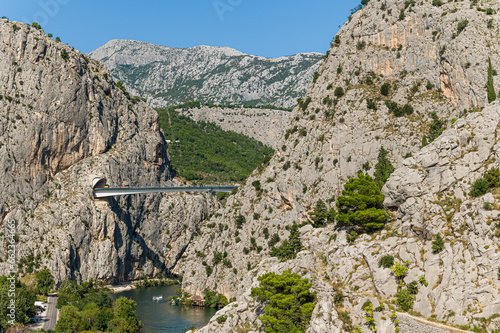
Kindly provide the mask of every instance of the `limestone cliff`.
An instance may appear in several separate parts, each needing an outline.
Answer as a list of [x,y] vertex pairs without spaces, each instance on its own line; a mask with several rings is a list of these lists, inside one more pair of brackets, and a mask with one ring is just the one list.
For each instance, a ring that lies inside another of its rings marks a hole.
[[[263,306],[250,297],[250,287],[257,285],[256,277],[268,271],[280,272],[289,268],[311,279],[319,298],[308,332],[341,332],[343,325],[339,314],[348,312],[353,322],[367,332],[362,305],[369,298],[376,308],[381,300],[385,310],[374,314],[379,332],[395,332],[387,304],[394,301],[398,283],[391,271],[377,265],[382,255],[393,255],[399,263],[408,262],[409,270],[404,282],[418,281],[423,275],[428,283],[420,285],[413,309],[425,316],[459,325],[480,324],[479,318],[485,318],[489,329],[496,327],[489,317],[497,311],[500,300],[497,271],[500,261],[496,237],[490,226],[496,211],[486,212],[480,208],[485,200],[495,205],[497,200],[493,195],[473,200],[469,194],[470,183],[488,167],[497,165],[496,127],[499,119],[497,104],[487,107],[480,113],[471,112],[488,105],[486,88],[489,57],[494,69],[500,66],[498,54],[498,4],[493,2],[389,1],[372,1],[365,8],[356,12],[340,30],[319,70],[319,76],[294,112],[277,145],[279,149],[268,166],[257,170],[240,190],[201,229],[200,235],[175,269],[184,276],[183,287],[192,294],[201,294],[206,289],[213,289],[237,300],[235,307],[222,310],[216,317],[226,312],[232,318],[221,325],[214,319],[203,331],[231,332],[237,327],[256,329],[262,325],[257,318]],[[305,249],[295,259],[282,263],[269,255],[268,235],[278,234],[281,240],[288,238],[287,226],[309,220],[308,214],[319,198],[333,205],[347,179],[363,169],[372,174],[381,145],[389,150],[392,163],[398,168],[384,189],[387,196],[387,208],[393,215],[393,221],[382,232],[358,237],[354,243],[349,242],[345,229],[332,225],[319,229],[306,226],[301,229],[301,239]],[[448,129],[441,137],[422,149],[433,135],[436,119]],[[435,254],[430,242],[439,231],[445,238],[444,250]],[[211,264],[215,252],[227,253],[227,264]],[[234,223],[240,214],[246,218],[240,230]],[[345,300],[333,304],[336,292],[342,292]],[[380,94],[383,83],[390,83],[388,94]],[[214,268],[210,276],[202,262]],[[409,112],[400,116],[404,104]],[[498,84],[495,78],[492,85],[497,92]],[[222,229],[209,228],[221,224]]]
[[[166,195],[129,196],[97,202],[92,196],[91,183],[93,176],[106,177],[110,185],[158,186],[173,183],[166,144],[158,123],[158,114],[139,98],[131,98],[115,86],[107,68],[68,46],[50,39],[42,31],[24,24],[1,19],[0,24],[0,162],[2,166],[0,173],[0,220],[2,224],[14,219],[17,226],[17,261],[22,272],[29,272],[45,266],[51,270],[58,282],[69,278],[81,281],[93,278],[114,282],[159,273],[167,274],[190,241],[196,227],[216,206],[215,200],[199,195]],[[6,253],[2,252],[0,268],[4,274],[7,269]],[[2,232],[0,247],[6,247],[6,234]]]
[[245,108],[239,107],[235,108],[202,106],[198,108],[182,108],[177,110],[181,114],[190,118],[198,122],[202,121],[214,123],[226,131],[233,131],[253,138],[275,149],[277,148],[278,138],[282,131],[288,123],[291,113],[288,111],[275,109]]

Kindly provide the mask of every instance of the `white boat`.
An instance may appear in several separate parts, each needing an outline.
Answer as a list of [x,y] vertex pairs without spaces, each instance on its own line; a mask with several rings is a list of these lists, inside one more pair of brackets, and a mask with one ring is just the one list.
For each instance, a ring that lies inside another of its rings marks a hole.
[[153,297],[153,301],[158,301],[163,299],[163,296],[161,295],[156,295],[154,296]]

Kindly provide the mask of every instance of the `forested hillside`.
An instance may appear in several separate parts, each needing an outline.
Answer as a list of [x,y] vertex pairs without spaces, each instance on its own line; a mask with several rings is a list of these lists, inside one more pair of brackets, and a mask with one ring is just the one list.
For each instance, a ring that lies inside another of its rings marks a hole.
[[176,106],[166,109],[158,109],[160,123],[167,140],[170,140],[169,148],[172,166],[178,175],[187,179],[207,183],[239,182],[245,180],[258,165],[269,160],[274,151],[260,142],[241,134],[230,131],[224,131],[219,126],[205,122],[196,122],[176,111]]

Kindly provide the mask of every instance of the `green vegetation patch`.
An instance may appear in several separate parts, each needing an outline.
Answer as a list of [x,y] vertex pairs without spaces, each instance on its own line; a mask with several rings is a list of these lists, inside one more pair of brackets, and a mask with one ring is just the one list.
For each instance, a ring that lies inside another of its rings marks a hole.
[[416,294],[418,293],[418,288],[417,283],[418,282],[414,281],[409,284],[408,284],[406,288],[402,288],[397,292],[396,297],[396,301],[399,306],[401,310],[406,311],[412,310]]
[[[286,227],[289,228],[290,234],[288,239],[283,241],[281,246],[277,247],[278,248],[272,247],[269,255],[280,258],[282,260],[292,259],[296,258],[297,253],[303,249],[300,239],[299,225],[295,223],[290,227]],[[270,246],[274,246],[279,240],[279,235],[275,234],[269,243]]]
[[437,233],[432,243],[432,247],[433,253],[437,253],[441,252],[444,248],[444,242],[442,237],[440,233]]
[[401,107],[395,102],[390,100],[386,100],[385,102],[386,106],[389,110],[389,112],[394,114],[394,116],[399,117],[401,117],[405,115],[409,115],[413,114],[414,110],[412,106],[408,104],[406,104]]
[[332,207],[333,208],[328,209],[324,201],[320,199],[317,202],[315,207],[313,211],[309,213],[313,222],[313,227],[322,227],[330,223],[334,223],[336,214],[336,210]]
[[338,197],[337,203],[338,209],[337,221],[346,225],[350,225],[361,231],[372,231],[383,228],[389,217],[388,213],[384,210],[382,205],[385,196],[381,192],[379,188],[371,177],[360,173],[357,178],[352,178],[345,184],[342,192],[342,196]]
[[374,180],[379,189],[381,189],[395,169],[388,157],[387,158],[388,152],[382,145],[379,151],[377,163],[375,166]]
[[[5,332],[12,322],[8,323],[13,318],[9,318],[10,310],[8,307],[11,306],[10,300],[15,299],[15,323],[24,324],[28,323],[31,317],[35,316],[35,310],[34,303],[36,300],[36,295],[34,290],[17,280],[8,280],[6,276],[0,276],[0,330]],[[15,295],[12,295],[12,292],[10,288],[12,281],[15,286]]]
[[158,109],[160,125],[164,132],[167,140],[171,140],[169,147],[172,167],[178,175],[189,180],[196,180],[205,183],[236,182],[245,180],[257,166],[268,161],[274,152],[274,150],[251,138],[231,131],[224,131],[219,126],[205,122],[196,122],[187,117],[181,115],[174,110],[178,107],[172,107],[168,109]]
[[496,100],[496,93],[494,88],[493,75],[494,70],[493,70],[490,57],[489,59],[488,57],[488,73],[487,86],[486,84],[487,90],[488,102],[490,103]]
[[488,189],[488,184],[486,180],[487,179],[481,178],[478,179],[473,182],[472,187],[470,194],[474,197],[478,197],[487,193]]
[[431,113],[431,116],[433,120],[431,124],[429,126],[429,131],[428,135],[424,135],[422,139],[422,147],[426,146],[427,145],[432,142],[440,136],[446,128],[445,122],[438,117],[436,112],[435,111]]
[[478,197],[483,195],[487,193],[491,189],[495,188],[500,187],[500,168],[492,168],[486,172],[483,177],[479,178],[472,183],[472,188],[470,194],[474,197]]
[[460,22],[459,22],[457,26],[457,35],[461,33],[467,26],[469,22],[468,20],[464,20]]
[[256,297],[262,301],[267,303],[264,314],[259,317],[265,327],[265,332],[305,332],[310,320],[316,298],[316,294],[309,291],[313,284],[306,279],[302,279],[300,275],[292,273],[288,270],[279,275],[274,273],[268,273],[258,277],[259,287],[252,287],[251,296]]
[[391,255],[383,255],[385,256],[381,257],[378,264],[379,264],[379,267],[390,268],[394,265],[394,257]]
[[344,89],[341,87],[337,87],[334,91],[334,95],[338,98],[342,97],[345,93]]
[[223,295],[214,291],[211,291],[207,289],[205,292],[204,301],[205,299],[205,306],[211,307],[214,308],[222,308],[228,304],[229,304],[229,302],[227,298]]
[[381,87],[380,91],[382,95],[387,96],[389,95],[391,87],[390,83],[386,83],[388,82],[384,83]]
[[54,278],[51,273],[48,269],[45,269],[38,271],[35,276],[36,276],[36,292],[42,294],[47,295],[50,290],[54,287]]
[[126,332],[133,333],[138,332],[142,326],[136,315],[135,310],[137,305],[135,301],[122,297],[118,298],[115,303],[110,295],[111,291],[109,289],[97,287],[92,280],[79,285],[73,281],[64,281],[59,290],[59,298],[57,306],[60,310],[55,332],[76,332],[88,330],[95,331]]

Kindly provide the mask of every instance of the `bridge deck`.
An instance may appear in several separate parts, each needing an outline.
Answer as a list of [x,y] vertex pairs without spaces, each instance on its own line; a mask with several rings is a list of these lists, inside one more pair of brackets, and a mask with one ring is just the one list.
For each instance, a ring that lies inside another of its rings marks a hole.
[[94,194],[95,198],[102,198],[106,197],[115,196],[135,194],[142,194],[164,192],[230,192],[239,186],[201,186],[197,187],[141,187],[109,188],[94,188]]

